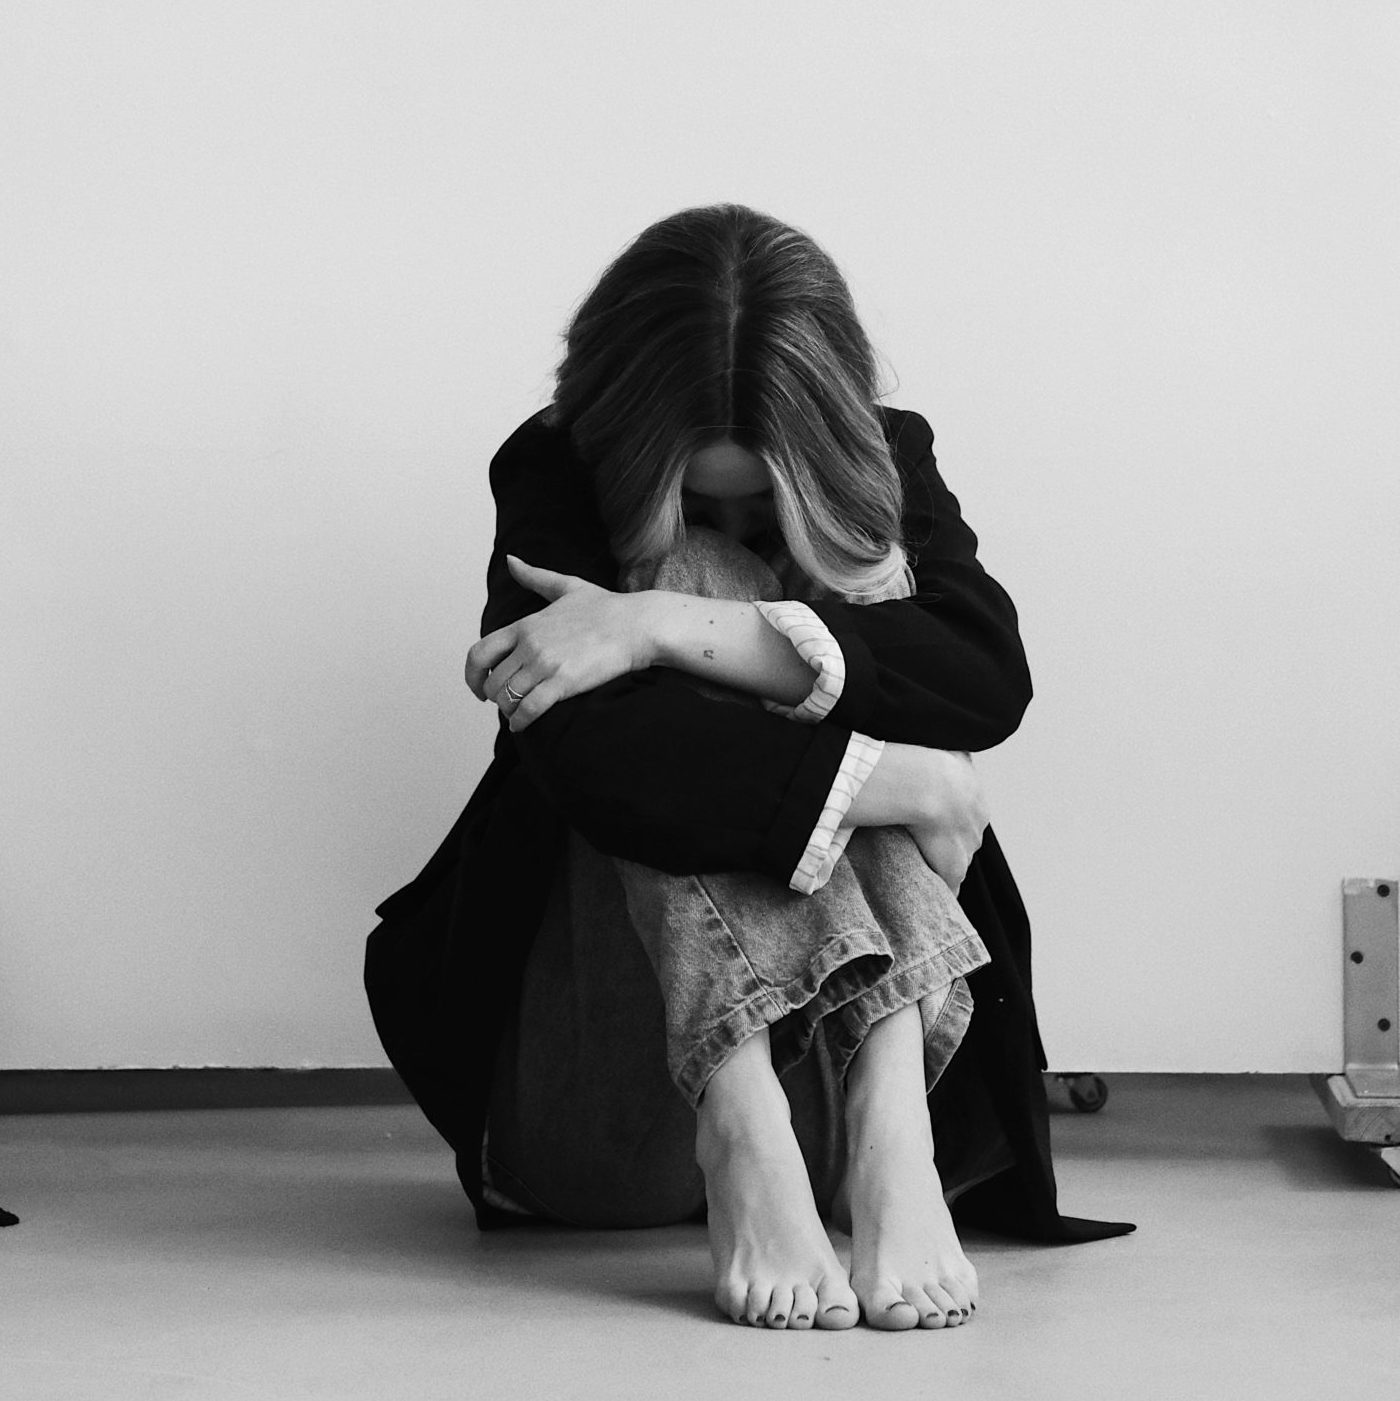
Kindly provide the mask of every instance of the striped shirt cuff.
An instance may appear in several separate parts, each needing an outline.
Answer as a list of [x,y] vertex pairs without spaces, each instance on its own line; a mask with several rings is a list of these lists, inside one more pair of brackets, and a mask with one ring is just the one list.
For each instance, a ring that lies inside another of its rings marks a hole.
[[854,798],[871,774],[883,751],[884,742],[853,731],[823,810],[789,883],[790,889],[799,894],[812,894],[826,883],[843,853],[854,828],[845,824],[845,817]]
[[764,619],[793,645],[801,659],[817,674],[811,694],[792,708],[766,699],[763,703],[770,711],[804,723],[818,723],[827,716],[840,698],[846,677],[844,656],[840,645],[821,619],[807,604],[792,599],[773,602],[759,601],[755,605]]

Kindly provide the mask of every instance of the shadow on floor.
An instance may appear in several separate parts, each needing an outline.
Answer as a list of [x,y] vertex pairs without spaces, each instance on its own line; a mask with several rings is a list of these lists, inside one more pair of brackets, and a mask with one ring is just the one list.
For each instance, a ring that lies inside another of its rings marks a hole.
[[1266,1126],[1261,1132],[1270,1147],[1272,1156],[1294,1189],[1333,1192],[1341,1190],[1373,1191],[1379,1188],[1394,1188],[1387,1169],[1378,1156],[1364,1145],[1343,1141],[1331,1128],[1290,1126]]

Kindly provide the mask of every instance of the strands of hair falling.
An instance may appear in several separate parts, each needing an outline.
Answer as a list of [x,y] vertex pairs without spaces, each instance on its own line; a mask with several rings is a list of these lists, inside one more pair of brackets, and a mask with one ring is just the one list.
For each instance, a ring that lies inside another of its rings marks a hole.
[[621,564],[640,564],[666,554],[684,528],[680,483],[693,453],[727,437],[759,454],[772,479],[779,528],[795,561],[815,584],[856,601],[883,593],[908,570],[900,537],[901,485],[875,409],[875,359],[844,281],[827,253],[800,231],[742,206],[722,205],[679,212],[644,231],[612,264],[580,307],[569,329],[551,416],[570,431],[580,454],[593,466],[599,505]]

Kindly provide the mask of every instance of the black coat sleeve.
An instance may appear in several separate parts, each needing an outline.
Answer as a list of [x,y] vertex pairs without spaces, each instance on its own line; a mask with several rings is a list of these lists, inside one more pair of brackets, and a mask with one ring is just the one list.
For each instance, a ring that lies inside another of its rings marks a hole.
[[[518,736],[501,723],[497,754],[515,758],[562,818],[600,850],[677,873],[745,869],[762,871],[786,883],[802,856],[845,753],[850,733],[838,723],[816,726],[797,725],[764,710],[702,696],[676,672],[654,667],[557,704]],[[596,507],[591,478],[562,433],[536,417],[516,432],[491,462],[491,484],[497,507],[497,527],[482,632],[491,632],[545,606],[544,601],[515,583],[505,565],[506,552],[538,566],[582,577],[615,590],[618,572]]]
[[847,681],[829,719],[873,737],[939,748],[975,751],[994,747],[1015,731],[1031,698],[1031,684],[1012,601],[976,560],[977,537],[961,517],[958,503],[939,475],[932,450],[933,431],[919,414],[884,409],[886,428],[903,481],[905,541],[914,565],[915,593],[910,599],[867,605],[823,601],[813,606],[842,647]]
[[[935,468],[928,424],[916,415],[886,409],[884,419],[904,484],[906,537],[915,566],[916,594],[909,600],[864,606],[833,602],[814,605],[843,648],[848,675],[840,702],[820,726],[798,725],[762,710],[703,697],[677,673],[660,668],[630,675],[558,704],[518,736],[501,727],[497,753],[516,758],[562,817],[600,850],[675,872],[752,868],[786,881],[799,861],[826,800],[853,729],[880,738],[972,751],[993,746],[1013,731],[1030,696],[1012,603],[976,560],[976,539]],[[562,432],[536,417],[512,435],[491,463],[491,482],[498,518],[482,631],[494,631],[546,605],[509,576],[505,554],[616,589],[618,572],[595,501],[591,475]]]

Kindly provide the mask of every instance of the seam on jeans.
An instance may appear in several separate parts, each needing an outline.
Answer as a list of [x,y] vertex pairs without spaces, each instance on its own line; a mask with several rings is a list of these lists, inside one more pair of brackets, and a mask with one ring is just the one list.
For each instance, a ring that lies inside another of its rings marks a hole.
[[[942,962],[937,956],[932,956],[900,969],[849,1001],[842,1010],[859,1022],[862,1028],[861,1041],[873,1024],[942,987],[948,986],[958,974],[942,978],[938,983],[930,983],[922,976]],[[909,996],[906,990],[917,986],[922,989]],[[867,1009],[874,1009],[878,1015],[867,1016]],[[945,970],[939,967],[936,972],[943,974]]]
[[692,875],[689,878],[701,892],[712,914],[719,922],[757,986],[761,994],[766,996],[777,1005],[768,989],[768,980],[761,977],[749,958],[741,942],[735,935],[733,930],[719,910],[710,893],[699,876]]
[[[821,954],[839,950],[835,959],[814,958],[805,973],[784,983],[779,990],[787,1011],[772,1024],[773,1029],[791,1021],[790,1036],[773,1039],[774,1068],[780,1075],[800,1061],[809,1050],[820,1026],[829,1018],[837,1017],[843,1008],[890,975],[894,960],[888,949],[857,944],[857,935],[873,936],[871,943],[883,942],[881,930],[856,929],[831,940],[822,947]],[[862,965],[876,965],[862,972]]]
[[901,971],[918,972],[930,964],[945,964],[949,975],[947,981],[951,982],[955,977],[963,977],[992,962],[980,936],[974,933],[969,933],[955,943],[939,949],[925,958]]
[[[771,1026],[789,1014],[801,1011],[819,996],[823,986],[844,968],[862,958],[891,958],[886,949],[851,946],[859,933],[883,941],[883,933],[874,927],[848,931],[830,940],[814,953],[803,973],[776,988],[759,977],[749,962],[749,967],[759,985],[759,991],[734,1007],[722,1017],[703,1028],[695,1045],[681,1062],[672,1068],[672,1078],[683,1095],[694,1106],[704,1088],[703,1082],[693,1093],[690,1087],[696,1067],[713,1056],[716,1042],[729,1041],[729,1032],[737,1025],[753,1022],[753,1033],[762,1026]],[[800,1002],[794,1002],[790,996],[782,996],[794,988],[803,990],[813,971],[822,968],[816,987]],[[750,1015],[762,997],[775,1012],[776,1016]],[[831,962],[825,958],[833,949],[841,950]],[[733,1041],[734,1048],[746,1037]]]
[[[935,991],[940,987],[950,986],[956,979],[967,975],[961,970],[948,970],[945,965],[947,951],[940,952],[902,968],[878,985],[871,988],[846,1005],[854,1010],[862,1005],[873,1005],[882,1008],[881,1016],[887,1016]],[[921,976],[934,967],[941,976],[941,981],[929,985],[920,993],[913,997],[905,997],[901,992],[895,991],[892,985],[901,986],[922,982]],[[894,1000],[885,995],[892,992]],[[881,1017],[871,1019],[870,1025]]]
[[[954,944],[930,954],[918,961],[899,969],[888,981],[902,981],[910,976],[922,974],[931,967],[937,967],[945,976],[941,985],[945,985],[988,964],[990,960],[979,936],[969,935]],[[883,984],[869,989],[857,999],[879,1000],[879,995],[883,990]],[[899,1010],[905,1003],[901,1002],[896,1006],[890,1007],[886,1013]]]
[[[819,997],[823,989],[844,970],[863,959],[880,958],[892,963],[892,957],[887,948],[853,944],[862,935],[873,944],[883,939],[882,932],[874,927],[851,929],[829,939],[814,952],[802,972],[780,984],[760,976],[750,962],[745,961],[759,989],[719,1017],[698,1029],[702,1037],[727,1024],[734,1013],[751,1005],[762,997],[769,1001],[777,1013],[775,1020],[801,1009]],[[800,1001],[793,1001],[793,991],[803,992],[815,972],[819,979],[809,994]],[[857,990],[846,1002],[862,994]],[[842,1003],[828,1010],[838,1010]]]
[[[905,968],[845,1005],[847,1016],[839,1019],[834,1026],[833,1062],[843,1082],[848,1067],[875,1022],[944,988],[950,989],[969,972],[989,960],[974,963],[969,970],[948,972],[943,966],[951,952],[971,943],[981,944],[980,937],[971,936],[945,950],[941,950]],[[900,990],[920,985],[919,975],[936,966],[942,978],[911,996]],[[870,1008],[879,1008],[879,1015],[867,1016]],[[858,1026],[851,1026],[851,1014],[855,1014]],[[941,1010],[933,1025],[941,1020]]]
[[[950,1013],[960,1016],[967,1008],[962,998],[972,999],[967,990],[967,982],[960,976],[947,985],[947,995],[928,1029],[924,1034],[924,1044],[927,1048],[930,1041],[943,1040],[942,1033],[943,1023],[950,1017]],[[952,1047],[954,1052],[964,1039],[960,1036]],[[967,1034],[967,1026],[964,1022],[963,1033]],[[946,1059],[953,1059],[952,1051]],[[932,1083],[929,1089],[933,1089]]]
[[[706,1029],[701,1039],[673,1072],[673,1079],[682,1095],[693,1108],[697,1105],[709,1078],[729,1056],[724,1056],[710,1071],[703,1081],[692,1089],[691,1084],[699,1067],[713,1056],[716,1042],[730,1040],[724,1033],[742,1023],[752,1023],[753,1029],[748,1035],[755,1034],[759,1028],[771,1025],[786,1013],[781,1013],[770,1021],[760,1012],[750,1016],[762,998],[757,993],[734,1008],[723,1018]],[[741,1036],[734,1040],[729,1054],[748,1037]]]
[[[930,1092],[946,1070],[966,1034],[971,1018],[971,995],[962,976],[949,983],[947,995],[924,1035],[926,1093]],[[940,1058],[936,1074],[930,1079],[927,1073],[930,1053]],[[955,1023],[945,1029],[945,1022]]]
[[[849,944],[861,936],[884,947],[851,948],[840,961],[832,964],[810,996],[805,1002],[789,1007],[788,1011],[798,1010],[820,997],[824,988],[858,961],[867,958],[881,958],[891,965],[895,962],[883,932],[875,926],[854,928],[828,941],[811,961],[805,972],[781,985],[778,990],[785,994],[804,985],[813,968],[820,962],[820,955],[840,945]],[[832,1006],[828,1011],[836,1011],[869,989],[855,991],[841,1002]],[[882,978],[891,971],[887,968]]]

